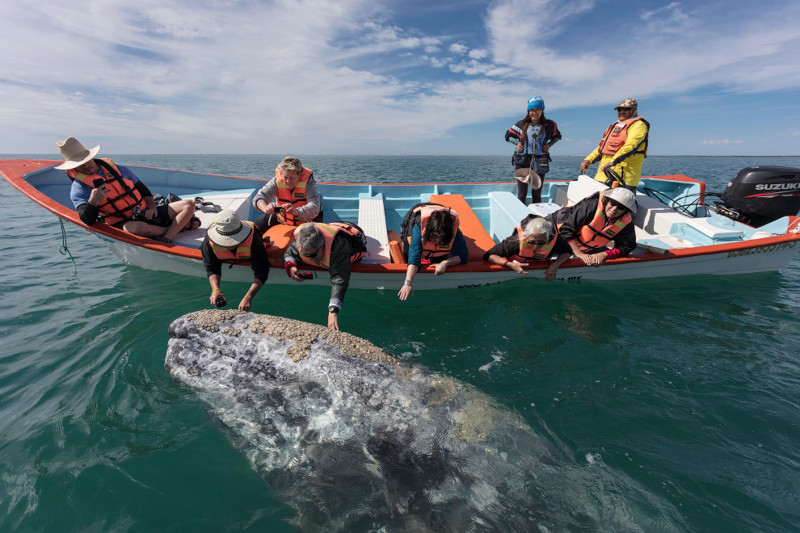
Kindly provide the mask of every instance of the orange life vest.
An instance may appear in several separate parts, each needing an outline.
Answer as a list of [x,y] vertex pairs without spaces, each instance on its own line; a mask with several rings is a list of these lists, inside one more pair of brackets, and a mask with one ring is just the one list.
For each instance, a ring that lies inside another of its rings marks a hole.
[[[308,181],[312,173],[310,169],[303,167],[299,180],[294,189],[289,189],[280,171],[276,168],[276,182],[277,188],[276,203],[279,207],[288,204],[298,208],[307,204],[306,192]],[[283,211],[276,211],[276,215],[281,224],[299,226],[302,222],[298,218]]]
[[94,188],[93,182],[97,179],[102,179],[109,190],[108,196],[98,207],[102,218],[105,223],[112,225],[132,218],[136,207],[143,211],[147,208],[140,192],[136,189],[134,183],[121,175],[118,168],[112,160],[103,158],[102,162],[108,165],[111,170],[98,161],[98,165],[104,175],[96,174],[89,175],[81,173],[74,169],[65,170],[69,177]]
[[235,251],[227,247],[219,246],[209,239],[212,250],[216,257],[221,261],[232,261],[236,263],[249,260],[252,254],[252,247],[255,233],[255,223],[248,221],[242,221],[250,227],[251,231],[247,238],[236,247]]
[[[450,208],[436,204],[429,204],[418,207],[414,210],[414,214],[419,213],[420,219],[419,223],[422,237],[422,260],[434,261],[433,260],[445,257],[451,253],[454,240],[459,227],[459,218],[457,212]],[[446,244],[442,245],[438,245],[433,242],[426,239],[426,229],[428,221],[433,213],[442,210],[447,211],[453,219],[453,238]],[[411,238],[410,234],[407,239],[410,245]]]
[[[363,234],[360,229],[346,222],[316,223],[311,222],[322,232],[324,239],[324,252],[322,258],[316,261],[300,253],[300,257],[304,263],[326,269],[330,268],[331,252],[334,239],[339,232],[343,231],[353,237],[361,239]],[[358,262],[364,255],[364,251],[357,251],[350,257],[351,263]],[[294,235],[296,239],[302,226],[301,226],[295,230]]]
[[[622,121],[618,121],[608,127],[603,136],[599,144],[599,153],[606,155],[614,155],[626,143],[628,132],[628,128],[634,123],[641,120],[650,127],[646,120],[640,116],[635,116]],[[634,150],[630,155],[638,153],[643,153],[646,157],[648,135],[642,141]]]
[[521,226],[517,226],[516,229],[520,247],[519,252],[508,259],[524,262],[531,260],[545,260],[550,256],[558,236],[557,232],[551,241],[535,250],[527,241],[525,237]]
[[580,228],[578,238],[580,249],[584,252],[594,252],[603,248],[624,228],[633,220],[630,212],[611,221],[606,219],[603,203],[604,196],[600,191],[597,206],[593,219],[587,224]]

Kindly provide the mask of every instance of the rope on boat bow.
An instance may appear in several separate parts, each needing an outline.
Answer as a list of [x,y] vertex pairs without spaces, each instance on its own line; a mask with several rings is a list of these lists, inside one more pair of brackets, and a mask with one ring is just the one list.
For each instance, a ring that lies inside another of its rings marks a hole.
[[77,270],[76,266],[75,261],[68,248],[67,243],[67,237],[63,221],[59,216],[59,221],[61,226],[62,240],[62,244],[59,248],[59,252],[63,255],[68,255],[72,262],[73,268],[73,275],[77,275]]

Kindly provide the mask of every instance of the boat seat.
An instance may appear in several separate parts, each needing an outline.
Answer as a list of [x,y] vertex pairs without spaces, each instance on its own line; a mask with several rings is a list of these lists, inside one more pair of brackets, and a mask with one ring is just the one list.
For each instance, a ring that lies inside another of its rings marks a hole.
[[374,196],[362,192],[359,196],[359,205],[358,224],[364,231],[367,242],[367,254],[362,258],[361,263],[391,263],[389,244],[383,197],[381,193]]
[[224,209],[228,209],[237,213],[245,221],[250,216],[251,208],[250,204],[254,189],[244,189],[240,190],[222,192],[201,192],[191,195],[182,195],[186,199],[201,197],[207,202],[212,202],[215,206],[198,206],[194,214],[201,220],[201,227],[195,230],[182,232],[177,235],[173,242],[195,248],[199,248],[206,234],[208,228],[215,219],[218,211]]
[[534,214],[541,217],[545,217],[557,211],[562,207],[555,203],[545,202],[540,203],[533,203],[528,206],[529,211]]
[[511,235],[515,228],[530,212],[522,202],[520,202],[517,196],[507,191],[496,191],[488,193],[490,206],[490,227],[491,235],[495,241],[499,242]]
[[459,214],[460,228],[466,240],[469,249],[470,261],[481,261],[484,253],[496,244],[491,236],[483,226],[477,216],[462,195],[454,194],[444,194],[440,195],[431,195],[430,201],[440,204],[453,209]]
[[586,175],[580,175],[576,180],[569,182],[567,190],[567,201],[566,206],[571,206],[583,199],[590,196],[596,192],[608,189],[606,185]]

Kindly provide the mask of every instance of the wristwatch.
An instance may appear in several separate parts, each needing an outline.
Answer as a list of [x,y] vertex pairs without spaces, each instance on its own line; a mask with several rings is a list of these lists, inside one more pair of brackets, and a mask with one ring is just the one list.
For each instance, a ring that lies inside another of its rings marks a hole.
[[339,308],[335,306],[329,306],[328,311],[329,309],[329,313],[333,313],[335,314],[339,312]]
[[404,281],[404,285],[411,286],[412,286],[412,282],[407,279],[405,280]]

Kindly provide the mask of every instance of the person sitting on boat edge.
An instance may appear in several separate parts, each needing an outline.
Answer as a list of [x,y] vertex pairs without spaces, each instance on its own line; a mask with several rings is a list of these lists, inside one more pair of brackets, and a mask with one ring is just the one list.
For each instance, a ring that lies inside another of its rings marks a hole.
[[306,222],[322,222],[321,205],[320,196],[314,181],[313,171],[303,166],[300,160],[294,157],[285,157],[275,169],[275,176],[255,194],[252,204],[255,209],[265,214],[255,222],[258,228],[263,232],[274,225],[281,224],[296,226]]
[[[505,132],[505,141],[514,143],[516,148],[511,160],[515,170],[526,169],[532,170],[539,178],[536,183],[531,183],[531,203],[541,203],[541,190],[545,174],[549,171],[549,164],[551,160],[549,149],[563,137],[555,122],[544,117],[545,104],[541,96],[534,96],[527,101],[527,115],[517,122]],[[518,199],[525,204],[529,182],[517,179]]]
[[[548,261],[544,276],[546,281],[555,281],[558,268],[572,256],[572,250],[565,240],[559,235],[553,222],[546,219],[532,214],[525,217],[510,236],[487,251],[483,256],[483,260],[493,264],[507,267],[519,274],[528,274],[526,267],[530,266],[530,261]],[[557,254],[556,260],[549,260],[553,254]]]
[[212,291],[209,300],[216,308],[226,306],[227,300],[220,286],[223,262],[235,264],[248,261],[254,274],[253,282],[239,304],[238,309],[244,311],[250,310],[253,299],[267,280],[269,272],[269,261],[262,235],[253,222],[243,221],[235,212],[226,209],[220,211],[209,228],[201,246],[202,259]]
[[580,166],[580,171],[583,175],[588,169],[590,165],[599,160],[599,166],[595,179],[604,183],[609,186],[616,182],[623,186],[635,191],[640,180],[643,162],[647,152],[650,124],[642,117],[638,115],[638,102],[633,98],[624,98],[615,109],[618,114],[618,120],[607,128],[597,147],[583,161]]
[[[629,255],[636,247],[636,241],[633,216],[636,212],[636,204],[634,194],[627,188],[620,187],[597,192],[572,206],[563,208],[547,217],[551,222],[555,222],[562,237],[566,240],[575,256],[589,266],[600,266],[607,260]],[[613,248],[606,248],[612,239],[614,244]]]
[[465,239],[459,227],[458,213],[454,210],[438,204],[428,202],[414,205],[405,216],[401,226],[401,240],[403,244],[403,252],[408,266],[404,283],[397,295],[402,301],[413,295],[413,281],[422,264],[436,264],[435,275],[444,274],[450,265],[464,264],[469,261],[469,250]]
[[314,266],[328,270],[331,284],[331,295],[328,305],[328,327],[339,331],[338,314],[342,307],[351,276],[351,264],[360,261],[367,249],[365,234],[360,227],[352,223],[340,221],[340,222],[321,223],[313,222],[301,224],[294,232],[294,239],[283,256],[287,275],[296,281],[301,282],[309,277],[300,272],[298,265],[303,264]]
[[191,200],[181,200],[156,206],[152,193],[127,166],[115,164],[110,158],[94,159],[99,151],[100,144],[88,151],[74,136],[55,143],[66,161],[54,168],[65,170],[71,181],[70,197],[82,222],[89,227],[99,220],[109,225],[135,235],[152,238],[168,245],[181,230],[193,228],[192,223],[200,220],[194,217],[195,203]]

